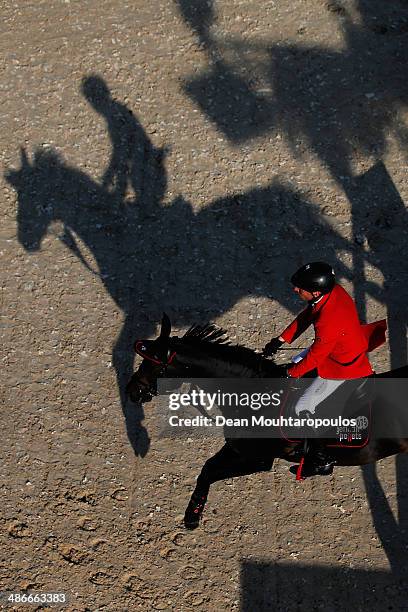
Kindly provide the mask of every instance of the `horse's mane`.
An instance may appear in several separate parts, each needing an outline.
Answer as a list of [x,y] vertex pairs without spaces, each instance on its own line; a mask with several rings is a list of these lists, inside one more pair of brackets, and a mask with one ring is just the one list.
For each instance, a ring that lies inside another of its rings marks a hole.
[[259,372],[261,364],[268,368],[276,366],[273,362],[265,359],[254,350],[241,345],[232,345],[226,333],[223,329],[211,324],[194,325],[188,329],[179,341],[186,345],[200,349],[204,349],[210,359],[220,360],[232,366],[238,365],[244,369],[249,368]]
[[202,326],[195,324],[188,329],[184,334],[183,338],[189,342],[201,341],[205,342],[209,342],[219,344],[226,344],[230,345],[230,341],[226,333],[223,329],[211,324],[206,324]]

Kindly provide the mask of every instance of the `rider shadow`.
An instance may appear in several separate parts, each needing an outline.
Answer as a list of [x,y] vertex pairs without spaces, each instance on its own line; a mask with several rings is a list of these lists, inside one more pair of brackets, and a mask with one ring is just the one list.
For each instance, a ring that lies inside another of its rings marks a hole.
[[111,157],[107,167],[101,179],[101,185],[106,191],[115,195],[119,202],[127,201],[134,202],[146,210],[150,202],[160,201],[165,194],[167,183],[165,171],[157,172],[157,167],[164,169],[164,159],[168,150],[154,147],[137,118],[129,108],[113,98],[104,80],[99,75],[91,75],[83,78],[81,90],[85,98],[97,113],[101,115],[105,120],[112,147]]

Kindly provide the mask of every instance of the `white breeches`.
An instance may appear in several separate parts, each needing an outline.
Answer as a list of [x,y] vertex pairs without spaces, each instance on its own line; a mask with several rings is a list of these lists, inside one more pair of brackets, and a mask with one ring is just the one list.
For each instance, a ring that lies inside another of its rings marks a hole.
[[316,407],[334,392],[339,386],[345,382],[344,380],[330,380],[317,377],[298,400],[295,406],[295,411],[297,415],[304,411],[308,411],[314,415]]

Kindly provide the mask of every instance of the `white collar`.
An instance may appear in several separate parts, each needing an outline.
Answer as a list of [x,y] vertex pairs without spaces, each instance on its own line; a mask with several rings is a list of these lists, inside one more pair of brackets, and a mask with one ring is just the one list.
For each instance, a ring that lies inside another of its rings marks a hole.
[[313,308],[316,305],[324,298],[325,294],[323,294],[318,298],[316,299],[311,301]]

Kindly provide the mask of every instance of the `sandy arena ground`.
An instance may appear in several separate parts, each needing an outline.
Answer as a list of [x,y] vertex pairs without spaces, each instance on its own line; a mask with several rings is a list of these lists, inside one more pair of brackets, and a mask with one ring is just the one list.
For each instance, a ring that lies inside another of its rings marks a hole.
[[260,350],[301,308],[287,283],[291,272],[308,259],[326,259],[335,266],[340,280],[355,296],[362,320],[389,317],[389,343],[372,357],[378,372],[408,363],[406,336],[408,290],[407,195],[408,88],[407,71],[408,6],[405,0],[355,0],[207,0],[1,0],[1,226],[4,402],[2,407],[1,484],[1,591],[66,592],[70,611],[186,610],[259,612],[314,611],[331,612],[345,605],[358,611],[408,610],[408,461],[403,457],[381,461],[376,469],[341,468],[331,477],[295,483],[286,463],[278,460],[272,472],[214,484],[201,528],[189,534],[180,522],[200,467],[221,445],[220,439],[168,439],[160,437],[155,403],[139,408],[124,398],[123,387],[133,370],[132,344],[136,337],[155,337],[163,309],[170,315],[176,334],[195,322],[213,321],[227,330],[232,340]]

